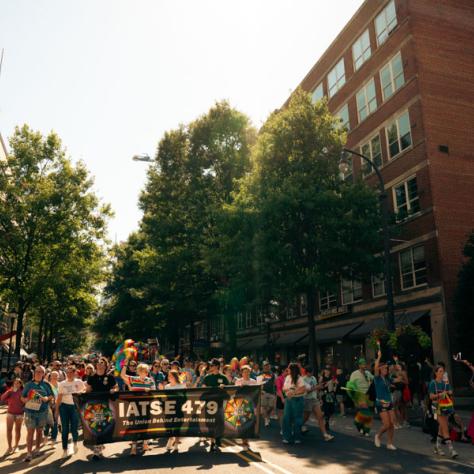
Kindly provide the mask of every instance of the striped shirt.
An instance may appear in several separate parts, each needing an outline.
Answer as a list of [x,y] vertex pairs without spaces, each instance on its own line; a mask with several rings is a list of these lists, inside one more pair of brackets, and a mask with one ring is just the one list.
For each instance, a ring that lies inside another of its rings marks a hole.
[[150,377],[146,377],[142,379],[138,376],[128,376],[128,383],[130,391],[139,391],[148,389],[152,390],[156,389],[154,380]]

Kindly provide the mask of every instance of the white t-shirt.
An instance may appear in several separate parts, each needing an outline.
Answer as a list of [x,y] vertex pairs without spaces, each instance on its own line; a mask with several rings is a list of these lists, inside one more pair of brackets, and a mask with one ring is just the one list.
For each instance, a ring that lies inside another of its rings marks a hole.
[[179,389],[183,389],[187,388],[186,384],[184,383],[180,383],[173,385],[172,385],[168,383],[168,384],[165,385],[164,389],[167,390]]
[[72,381],[65,380],[58,383],[58,395],[62,395],[62,399],[61,403],[72,405],[74,404],[72,394],[81,393],[85,391],[85,385],[83,381],[79,379],[75,379]]
[[235,382],[235,385],[238,386],[256,385],[260,383],[256,380],[251,378],[247,380],[246,380],[242,378],[238,378]]
[[[296,385],[293,382],[291,375],[288,375],[285,379],[283,387],[283,392],[287,393],[289,391],[294,391],[298,388],[303,387],[307,390],[311,388],[305,383],[304,377],[300,376],[298,377]],[[304,397],[305,393],[300,393],[302,394],[294,395],[296,397]]]

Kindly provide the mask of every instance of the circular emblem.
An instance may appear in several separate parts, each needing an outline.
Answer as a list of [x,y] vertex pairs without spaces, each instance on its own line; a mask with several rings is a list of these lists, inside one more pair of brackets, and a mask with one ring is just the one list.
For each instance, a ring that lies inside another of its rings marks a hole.
[[226,425],[227,425],[234,429],[240,429],[246,426],[250,422],[252,421],[255,416],[255,409],[254,405],[252,401],[245,398],[234,398],[227,401],[224,407],[224,418]]
[[85,422],[85,427],[93,434],[97,436],[107,433],[114,426],[114,416],[113,411],[108,403],[100,401],[90,401],[85,404],[82,409],[82,416]]

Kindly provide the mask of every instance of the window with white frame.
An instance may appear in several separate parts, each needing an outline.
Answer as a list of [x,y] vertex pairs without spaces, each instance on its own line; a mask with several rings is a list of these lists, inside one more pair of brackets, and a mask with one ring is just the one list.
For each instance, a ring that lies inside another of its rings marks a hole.
[[319,294],[319,300],[320,310],[323,311],[328,310],[337,306],[337,303],[336,294],[332,293],[328,291],[321,291]]
[[386,127],[387,140],[390,159],[394,157],[404,150],[412,145],[412,140],[410,123],[408,110],[406,111],[395,119],[395,120]]
[[385,285],[385,279],[383,275],[383,274],[379,275],[372,275],[372,294],[374,298],[382,296],[386,294]]
[[350,279],[352,280],[342,279],[341,287],[342,303],[344,305],[353,303],[362,300],[362,284],[359,280]]
[[330,98],[334,96],[337,92],[345,83],[345,74],[344,59],[342,58],[336,65],[329,73],[327,77],[328,83],[328,94]]
[[395,7],[394,0],[391,0],[388,4],[375,19],[375,28],[376,32],[377,44],[379,46],[385,42],[391,32],[397,25],[397,20],[396,11]]
[[407,289],[423,285],[427,283],[427,267],[425,257],[424,246],[417,246],[404,251],[400,252],[399,257],[400,265],[401,283],[402,289]]
[[399,51],[380,71],[380,77],[382,92],[382,96],[384,101],[391,97],[396,91],[404,85],[405,81],[401,54]]
[[347,130],[350,130],[350,124],[349,113],[348,104],[346,104],[340,108],[335,114],[336,117],[340,119],[341,127]]
[[373,77],[369,82],[364,85],[356,94],[356,101],[357,105],[358,115],[359,122],[361,122],[369,115],[377,109],[377,102],[375,88],[375,83]]
[[365,61],[369,59],[371,55],[371,48],[370,43],[369,30],[367,29],[356,41],[352,46],[352,50],[354,65],[354,70],[359,69]]
[[238,314],[237,312],[237,328],[238,330],[242,330],[244,328],[244,324],[243,313],[239,312]]
[[245,327],[248,328],[252,327],[252,313],[249,311],[248,310],[245,314]]
[[322,99],[324,95],[323,89],[323,85],[321,82],[312,92],[312,102],[314,103]]
[[418,189],[416,176],[415,176],[393,187],[394,201],[394,206],[398,221],[400,221],[415,213],[420,211],[420,207]]
[[[361,154],[365,156],[371,160],[379,169],[382,165],[382,158],[380,137],[378,133],[373,137],[366,143],[361,146],[360,149]],[[364,177],[369,175],[374,172],[373,167],[365,160],[361,158],[361,164],[362,172]]]

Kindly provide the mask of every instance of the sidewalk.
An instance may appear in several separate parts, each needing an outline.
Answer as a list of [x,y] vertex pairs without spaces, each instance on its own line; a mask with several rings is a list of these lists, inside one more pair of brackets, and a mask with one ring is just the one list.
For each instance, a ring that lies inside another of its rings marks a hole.
[[[394,444],[400,449],[419,454],[429,456],[434,456],[433,451],[433,445],[430,441],[430,436],[422,431],[420,427],[416,426],[409,426],[411,427],[395,430],[394,440]],[[353,415],[352,413],[343,418],[336,415],[331,418],[331,423],[330,427],[333,432],[356,437],[365,440],[373,445],[374,435],[381,426],[380,419],[374,418],[370,438],[365,438],[360,436],[353,423]],[[455,442],[454,446],[459,455],[457,459],[453,461],[465,466],[474,468],[474,445],[465,443]],[[459,411],[458,413],[464,421],[469,421],[471,416],[471,412],[463,411]],[[382,442],[382,450],[386,441],[384,436]],[[311,425],[316,426],[316,424],[312,418]]]

